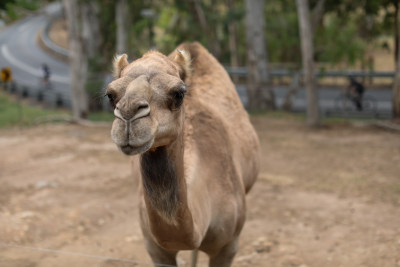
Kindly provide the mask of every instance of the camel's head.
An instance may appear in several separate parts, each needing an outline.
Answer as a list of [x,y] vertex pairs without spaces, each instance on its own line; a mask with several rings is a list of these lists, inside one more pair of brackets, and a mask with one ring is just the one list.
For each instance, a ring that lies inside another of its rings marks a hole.
[[108,85],[106,93],[114,109],[115,119],[113,123],[111,133],[112,139],[123,153],[130,155],[147,152],[147,150],[172,143],[182,130],[183,122],[183,99],[186,92],[185,81],[190,73],[190,56],[184,51],[178,50],[168,57],[156,52],[149,52],[139,59],[129,64],[126,55],[116,57],[113,63],[115,80]]

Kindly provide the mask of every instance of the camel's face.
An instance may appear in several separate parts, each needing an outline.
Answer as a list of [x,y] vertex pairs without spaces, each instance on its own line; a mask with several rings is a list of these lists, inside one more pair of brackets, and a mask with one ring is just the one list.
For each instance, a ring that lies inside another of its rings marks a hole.
[[173,61],[158,53],[153,52],[134,62],[124,67],[120,73],[119,78],[110,83],[106,92],[114,109],[115,119],[112,126],[111,135],[113,140],[122,152],[128,155],[132,155],[145,152],[150,149],[169,144],[175,140],[182,128],[183,110],[181,107],[186,90],[184,82],[179,78],[179,69]]

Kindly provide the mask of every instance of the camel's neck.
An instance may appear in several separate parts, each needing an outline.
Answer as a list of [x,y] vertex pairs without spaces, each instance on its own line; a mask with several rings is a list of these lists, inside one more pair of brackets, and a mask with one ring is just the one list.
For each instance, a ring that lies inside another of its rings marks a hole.
[[177,212],[179,207],[183,204],[186,204],[186,184],[184,179],[183,166],[183,145],[180,140],[175,142],[172,145],[158,148],[154,151],[149,151],[143,154],[141,158],[141,169],[143,180],[143,187],[145,196],[150,207],[146,207],[155,211],[165,219],[171,222],[176,221]]

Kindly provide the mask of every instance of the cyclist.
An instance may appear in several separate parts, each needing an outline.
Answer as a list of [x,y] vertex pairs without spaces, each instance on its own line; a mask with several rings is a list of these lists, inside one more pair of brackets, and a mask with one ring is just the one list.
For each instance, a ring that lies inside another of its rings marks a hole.
[[42,78],[41,79],[41,83],[42,89],[46,90],[50,90],[52,89],[50,80],[50,76],[51,74],[50,69],[46,63],[43,63],[41,67],[43,74]]
[[43,77],[43,83],[46,83],[44,84],[48,83],[48,82],[50,78],[50,70],[47,64],[43,63],[42,65]]
[[357,110],[361,111],[363,109],[362,102],[363,94],[365,90],[365,89],[364,85],[357,81],[352,77],[350,75],[349,79],[350,83],[349,85],[346,89],[346,94],[354,103],[357,109]]

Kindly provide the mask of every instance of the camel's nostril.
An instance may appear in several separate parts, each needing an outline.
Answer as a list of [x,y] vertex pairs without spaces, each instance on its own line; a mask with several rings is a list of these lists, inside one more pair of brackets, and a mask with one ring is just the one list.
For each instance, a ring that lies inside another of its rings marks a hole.
[[141,101],[136,104],[135,113],[131,120],[133,120],[144,117],[148,115],[149,115],[150,111],[150,107],[147,101]]
[[122,114],[121,113],[120,108],[119,110],[118,106],[114,109],[114,113],[115,117],[125,121],[126,120]]
[[149,103],[147,101],[143,100],[142,101],[138,101],[135,105],[133,109],[134,109],[135,113],[135,118],[137,114],[141,114],[145,113],[150,110]]
[[139,111],[145,109],[146,109],[150,106],[146,103],[143,103],[139,105],[137,109]]

